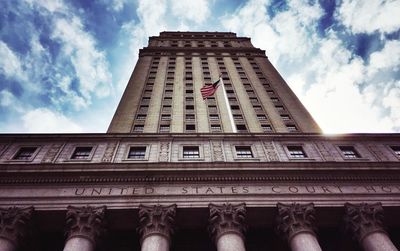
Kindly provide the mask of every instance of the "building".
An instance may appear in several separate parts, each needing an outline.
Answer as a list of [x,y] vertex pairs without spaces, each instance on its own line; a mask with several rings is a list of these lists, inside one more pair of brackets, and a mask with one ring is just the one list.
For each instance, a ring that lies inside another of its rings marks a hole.
[[[332,136],[322,134],[320,128],[261,50],[253,47],[249,38],[239,37],[229,32],[162,32],[159,36],[150,38],[148,47],[142,49],[136,66],[107,132],[103,134],[0,134],[0,251],[18,250],[115,251],[138,250],[148,251],[185,250],[251,251],[266,250],[286,251],[341,250],[393,251],[400,246],[400,134],[352,134]],[[221,74],[229,103],[229,107],[220,88],[212,98],[203,101],[200,92],[201,87],[218,79]],[[231,124],[227,107],[231,109],[235,126]]]

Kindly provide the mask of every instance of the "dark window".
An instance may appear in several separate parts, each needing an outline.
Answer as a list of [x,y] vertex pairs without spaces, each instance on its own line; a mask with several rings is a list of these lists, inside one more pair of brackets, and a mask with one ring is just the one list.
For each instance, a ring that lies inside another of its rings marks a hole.
[[192,121],[195,120],[195,115],[193,114],[186,114],[185,116],[186,120]]
[[187,124],[186,126],[186,130],[189,131],[194,131],[195,129],[195,125],[193,124]]
[[146,147],[130,147],[129,152],[127,158],[130,159],[145,159],[146,151]]
[[339,146],[339,148],[341,151],[344,157],[347,158],[351,159],[360,158],[360,156],[353,146]]
[[194,106],[192,105],[186,105],[186,110],[194,110]]
[[161,120],[170,120],[171,119],[171,115],[169,114],[162,114],[161,116]]
[[135,125],[134,128],[134,132],[143,132],[144,126],[142,125]]
[[170,130],[170,125],[160,125],[160,132],[169,132]]
[[290,116],[288,115],[281,115],[282,120],[286,121],[289,120],[290,120]]
[[297,131],[297,127],[294,125],[286,125],[287,128],[289,132],[296,132]]
[[262,128],[264,132],[272,132],[272,128],[271,125],[261,125]]
[[267,120],[267,117],[264,115],[257,115],[257,119],[260,120]]
[[253,158],[253,153],[252,155],[251,147],[249,146],[235,146],[236,152],[236,156],[239,158]]
[[14,157],[13,159],[16,160],[29,160],[33,155],[37,149],[37,147],[21,147],[17,153]]
[[146,114],[138,114],[136,118],[138,120],[145,120],[146,118]]
[[221,130],[221,126],[220,125],[212,124],[211,127],[211,131],[216,132],[220,132]]
[[234,110],[239,110],[239,106],[235,105],[231,105],[231,109]]
[[93,148],[94,147],[76,147],[71,157],[71,159],[89,159],[90,154]]
[[246,132],[247,130],[246,126],[243,124],[238,124],[236,125],[237,131],[242,132]]
[[196,158],[200,158],[199,146],[183,146],[183,158],[187,158],[189,159]]
[[302,147],[303,146],[287,146],[288,151],[291,158],[306,158],[307,156]]
[[391,146],[389,147],[393,150],[397,157],[400,157],[400,146]]
[[210,114],[209,116],[210,120],[219,120],[219,115],[217,114]]

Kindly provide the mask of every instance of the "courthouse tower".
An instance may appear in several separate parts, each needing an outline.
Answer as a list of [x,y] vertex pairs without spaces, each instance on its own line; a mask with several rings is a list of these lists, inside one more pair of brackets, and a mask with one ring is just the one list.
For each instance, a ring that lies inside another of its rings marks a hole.
[[[395,251],[400,244],[400,134],[367,134],[323,135],[319,127],[270,62],[263,51],[252,46],[249,38],[239,37],[229,32],[162,32],[159,36],[150,38],[148,46],[140,50],[139,59],[106,134],[0,134],[0,251],[124,251],[131,250],[154,251],[257,251],[264,250],[287,251],[318,251],[323,250],[360,251]],[[226,97],[221,86],[213,96],[203,101],[200,90],[203,85],[218,80],[221,75],[224,84]]]
[[[235,33],[221,32],[216,33],[204,32],[161,32],[159,36],[150,38],[148,47],[141,50],[137,64],[109,128],[108,132],[113,133],[155,133],[159,132],[184,133],[188,132],[209,133],[232,133],[232,128],[227,109],[231,109],[233,115],[235,126],[240,133],[281,133],[292,132],[319,133],[320,129],[311,116],[267,58],[264,51],[253,47],[248,37],[236,37]],[[215,96],[204,101],[199,90],[205,84],[216,80],[222,76],[229,102],[228,107],[221,89]]]

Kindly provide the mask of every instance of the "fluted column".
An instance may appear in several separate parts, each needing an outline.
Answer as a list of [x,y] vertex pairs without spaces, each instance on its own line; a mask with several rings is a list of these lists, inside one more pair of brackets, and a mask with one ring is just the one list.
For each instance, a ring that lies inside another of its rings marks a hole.
[[173,230],[174,220],[176,212],[176,204],[168,206],[163,206],[159,205],[149,206],[139,205],[139,225],[138,231],[141,237],[141,251],[168,251],[170,246],[171,236],[173,234]]
[[345,218],[346,228],[352,232],[354,237],[359,243],[365,251],[396,251],[398,250],[391,241],[389,237],[384,229],[383,222],[383,209],[381,203],[369,204],[361,203],[363,204],[355,204],[345,203]]
[[99,207],[77,207],[69,206],[66,216],[66,231],[67,239],[65,244],[64,251],[93,251],[100,236],[104,233],[105,229],[105,212],[106,208],[105,206]]
[[315,218],[315,212],[313,203],[305,204],[289,204],[287,205],[280,203],[277,204],[278,211],[278,215],[277,219],[278,223],[277,229],[279,234],[283,237],[288,240],[289,245],[292,251],[321,251],[321,247],[320,247],[316,237],[314,224]]
[[209,206],[210,213],[209,224],[209,230],[212,237],[214,241],[218,251],[245,251],[244,239],[244,234],[246,230],[245,222],[246,208],[244,203],[236,205],[228,204],[219,205],[211,204]]
[[0,251],[14,251],[25,236],[27,231],[27,225],[31,218],[33,211],[33,207],[24,208],[12,207],[10,208],[0,208]]

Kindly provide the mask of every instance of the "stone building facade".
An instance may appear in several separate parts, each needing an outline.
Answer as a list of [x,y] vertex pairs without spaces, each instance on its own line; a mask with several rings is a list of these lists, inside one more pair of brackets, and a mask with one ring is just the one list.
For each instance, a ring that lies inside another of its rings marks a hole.
[[[261,50],[254,48],[248,38],[236,37],[235,33],[213,32],[162,32],[159,36],[150,38],[148,46],[140,51],[139,59],[109,128],[106,134],[0,134],[0,251],[51,250],[80,251],[117,251],[136,250],[151,251],[212,250],[225,251],[292,250],[296,251],[331,250],[359,250],[376,251],[396,250],[400,243],[400,134],[351,134],[331,136],[322,134],[318,126]],[[224,82],[237,133],[232,132],[226,103],[220,89],[211,99],[203,100],[200,94],[200,87],[216,80],[221,75]]]

